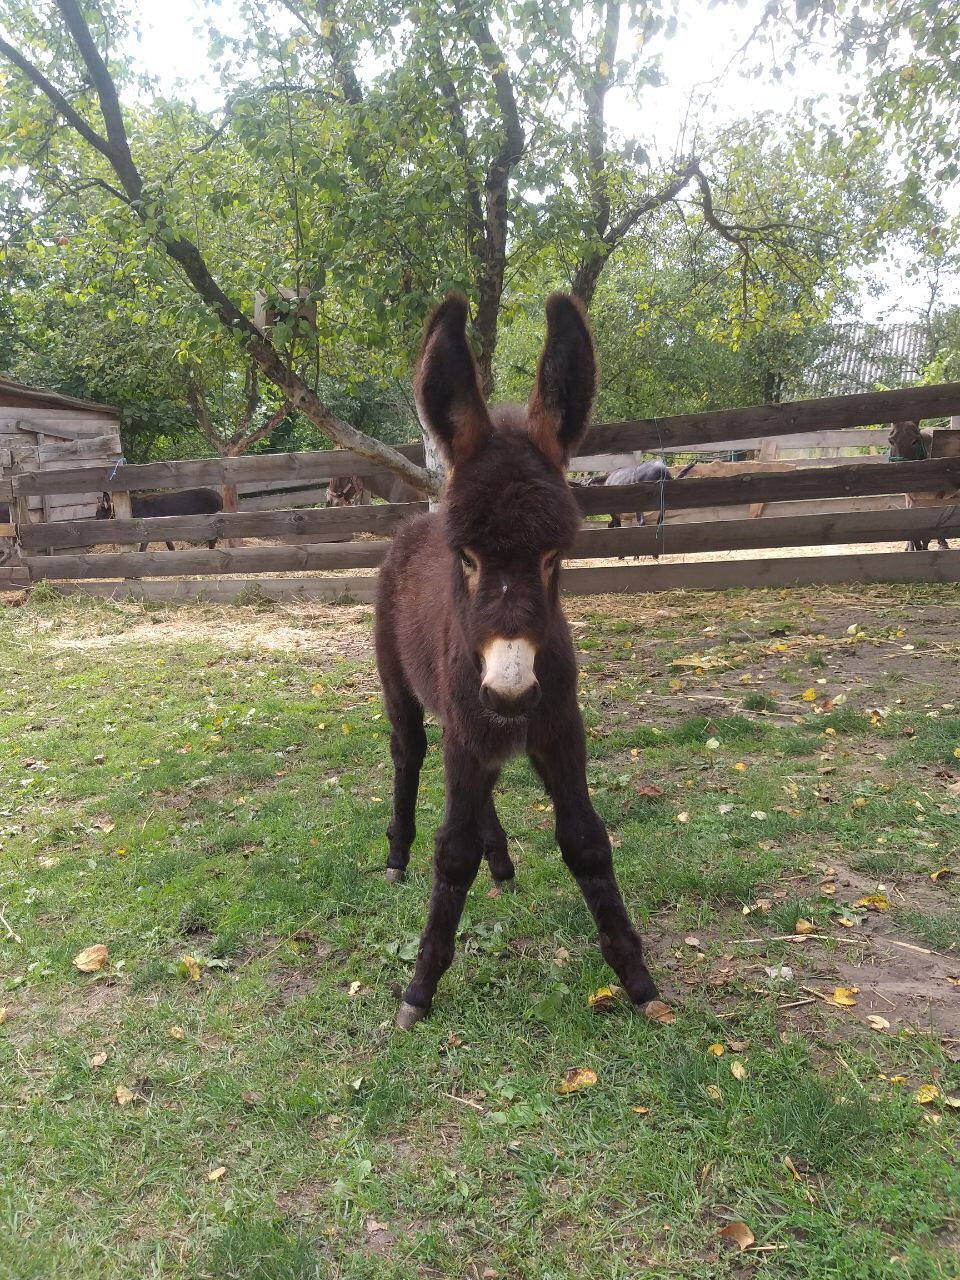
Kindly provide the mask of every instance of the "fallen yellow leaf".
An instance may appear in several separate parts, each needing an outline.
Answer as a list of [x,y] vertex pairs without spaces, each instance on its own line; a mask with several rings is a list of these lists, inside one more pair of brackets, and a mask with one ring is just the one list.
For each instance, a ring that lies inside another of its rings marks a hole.
[[868,1024],[875,1030],[885,1030],[890,1028],[890,1024],[887,1019],[880,1015],[868,1015],[867,1020]]
[[749,1227],[744,1222],[730,1222],[718,1233],[721,1238],[737,1245],[741,1252],[749,1248],[755,1241],[755,1236]]
[[801,696],[803,701],[808,702],[816,701],[817,693],[816,688],[810,687],[803,692]]
[[814,926],[811,921],[804,918],[800,918],[796,921],[794,933],[798,935],[806,935],[814,932]]
[[733,766],[734,770],[741,772],[746,771],[747,767],[746,763],[742,762],[736,762]]
[[874,894],[872,895],[864,895],[858,899],[856,905],[879,911],[889,909],[890,905],[889,899],[884,894]]
[[170,1037],[178,1041],[184,1040],[185,1036],[185,1032],[182,1026],[174,1024],[169,1029],[169,1033]]
[[618,985],[602,986],[588,997],[588,1006],[598,1012],[602,1012],[608,1009],[621,993],[622,989]]
[[960,1108],[960,1096],[956,1095],[944,1094],[941,1099],[944,1104],[952,1109],[956,1109]]
[[934,882],[938,882],[946,878],[951,875],[951,868],[948,866],[944,866],[930,873],[930,879]]
[[900,1085],[905,1084],[907,1079],[906,1075],[894,1075],[889,1077],[890,1083]]
[[742,1081],[746,1078],[747,1072],[746,1068],[742,1062],[738,1061],[733,1061],[730,1066],[731,1073],[737,1081]]
[[789,1155],[786,1155],[783,1162],[785,1166],[797,1182],[803,1180],[794,1163]]
[[928,1083],[920,1086],[914,1094],[915,1101],[923,1105],[928,1104],[936,1100],[940,1095],[940,1089],[934,1084]]
[[648,1018],[657,1022],[667,1024],[675,1022],[675,1013],[670,1007],[660,1000],[653,1000],[648,1002],[644,1007],[644,1015]]
[[6,1022],[7,1018],[8,1011],[6,1006],[0,1006],[0,1025],[2,1025]]
[[722,1056],[725,1050],[723,1044],[716,1042],[708,1045],[708,1052],[717,1057]]
[[715,1100],[720,1101],[722,1098],[722,1093],[718,1086],[711,1084],[706,1086],[706,1091],[709,1096]]
[[183,956],[181,962],[187,974],[193,982],[199,982],[201,974],[199,961],[192,955]]
[[855,921],[845,916],[838,917],[838,923],[845,928],[850,928],[855,927]]
[[82,972],[96,972],[103,968],[109,957],[108,948],[103,944],[95,944],[82,950],[73,957],[73,965]]
[[649,1108],[641,1106],[636,1106],[632,1108],[633,1112],[641,1115],[645,1115],[649,1113]]
[[115,1088],[115,1098],[118,1105],[122,1107],[127,1106],[135,1100],[136,1094],[126,1086],[120,1085]]
[[89,1058],[89,1067],[96,1069],[103,1065],[107,1060],[108,1054],[104,1051],[100,1051]]
[[597,1083],[598,1078],[596,1072],[588,1068],[580,1068],[567,1071],[558,1086],[558,1092],[562,1094],[570,1094]]
[[833,1000],[834,1003],[841,1006],[853,1006],[857,1003],[855,997],[859,990],[857,987],[838,987],[834,989]]
[[226,1166],[221,1166],[212,1170],[207,1173],[207,1182],[214,1182],[220,1180],[226,1173]]

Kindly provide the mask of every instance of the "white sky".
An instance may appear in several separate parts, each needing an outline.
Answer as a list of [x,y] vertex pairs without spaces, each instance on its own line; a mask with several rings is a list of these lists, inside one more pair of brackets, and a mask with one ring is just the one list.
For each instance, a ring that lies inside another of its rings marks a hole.
[[[681,0],[681,29],[672,41],[661,42],[666,86],[648,91],[639,107],[623,102],[624,116],[637,111],[648,112],[636,121],[637,140],[652,141],[662,156],[673,154],[690,101],[707,101],[710,117],[720,123],[770,110],[782,116],[802,110],[797,104],[808,97],[819,97],[825,118],[842,119],[841,94],[858,87],[855,82],[844,85],[829,62],[798,59],[796,73],[777,82],[769,76],[742,76],[737,53],[761,17],[766,0],[745,0],[743,6],[723,0],[712,6],[705,0]],[[238,30],[235,0],[133,0],[132,9],[139,10],[142,39],[130,50],[158,80],[162,90],[192,96],[201,108],[214,110],[222,98],[215,81],[207,76],[208,57],[205,22],[209,15],[222,30]],[[867,321],[913,319],[927,304],[926,285],[906,279],[907,256],[901,255],[879,270],[884,295],[876,299],[864,292],[860,302],[860,317]],[[954,278],[940,299],[943,304],[960,304],[960,278]],[[763,47],[754,45],[749,62],[761,62]]]

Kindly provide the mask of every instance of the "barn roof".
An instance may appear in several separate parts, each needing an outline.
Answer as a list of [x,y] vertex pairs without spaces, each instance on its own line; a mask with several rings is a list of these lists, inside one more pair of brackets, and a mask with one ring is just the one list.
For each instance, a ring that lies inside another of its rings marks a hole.
[[115,419],[119,418],[120,412],[118,408],[93,401],[64,395],[50,390],[33,387],[0,377],[0,409],[11,407],[16,408],[78,409],[90,413],[98,413]]
[[916,382],[932,356],[930,332],[927,325],[916,323],[877,325],[847,323],[834,326],[829,343],[819,354],[804,376],[804,395],[831,396],[873,390],[879,386],[898,387]]

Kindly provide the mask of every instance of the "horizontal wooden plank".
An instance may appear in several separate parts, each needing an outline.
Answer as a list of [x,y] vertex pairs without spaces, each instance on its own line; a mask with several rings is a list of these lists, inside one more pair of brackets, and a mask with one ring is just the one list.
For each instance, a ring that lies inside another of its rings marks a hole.
[[[706,412],[675,417],[595,425],[585,441],[588,454],[664,449],[797,435],[819,430],[860,426],[902,419],[948,416],[960,410],[960,383]],[[348,450],[332,450],[293,454],[266,454],[228,459],[212,458],[121,467],[115,476],[104,474],[93,482],[99,487],[108,487],[108,478],[115,487],[125,489],[170,489],[206,484],[231,484],[288,479],[321,480],[334,475],[373,474],[378,468]],[[14,482],[16,493],[69,492],[69,472],[57,477],[36,472],[19,475]],[[399,451],[412,460],[422,463],[422,442],[402,446]]]
[[[295,479],[281,479],[283,480],[244,483],[236,486],[239,497],[255,494],[260,495],[275,493],[283,494],[288,493],[293,494],[301,491],[308,485],[312,485],[312,482],[305,482]],[[314,486],[325,492],[327,484],[323,483],[322,485]],[[330,450],[331,454],[338,452]]]
[[665,486],[655,483],[627,486],[587,487],[574,489],[576,500],[584,514],[658,510],[662,499],[671,509],[720,505],[911,492],[922,492],[953,488],[960,484],[960,458],[890,464],[884,467],[859,462],[820,468],[792,470],[786,473],[737,475],[717,478],[690,478],[671,481]]
[[[347,450],[320,450],[309,452],[250,455],[234,458],[209,458],[72,470],[54,474],[44,471],[28,471],[12,477],[12,491],[17,494],[41,494],[69,492],[78,484],[105,489],[137,490],[180,489],[197,486],[248,483],[254,481],[296,480],[314,482],[336,476],[360,473],[386,478],[391,474]],[[399,452],[407,456],[422,455],[422,444],[400,446]]]
[[[658,456],[662,453],[668,462],[673,454],[689,453],[716,454],[727,452],[756,451],[767,437],[750,438],[674,446],[648,451],[632,450],[616,453],[581,454],[571,460],[569,470],[573,472],[611,470],[621,466],[631,465],[649,453]],[[872,429],[816,430],[783,436],[778,439],[778,452],[819,449],[854,448],[872,448],[886,451],[888,447],[888,431],[885,427]],[[607,424],[596,424],[585,441],[592,446],[602,437]]]
[[179,578],[149,580],[81,581],[64,581],[56,584],[57,590],[66,595],[78,594],[119,599],[127,598],[164,602],[196,602],[231,603],[238,599],[303,600],[316,600],[334,603],[371,603],[375,596],[377,577],[344,577],[333,578],[306,577],[302,578],[199,579]]
[[192,575],[248,574],[377,567],[382,561],[390,544],[386,541],[374,542],[322,543],[292,546],[287,545],[232,548],[193,548],[172,551],[112,552],[97,554],[66,554],[23,557],[34,580],[127,577],[162,577]]
[[886,512],[866,512],[854,511],[829,515],[700,521],[686,524],[665,524],[658,528],[653,522],[637,528],[605,529],[584,529],[578,536],[571,559],[635,555],[674,555],[718,551],[834,545],[838,544],[903,542],[914,537],[960,537],[960,506],[954,505],[934,509],[912,508]]
[[960,550],[929,552],[893,552],[796,557],[604,567],[569,567],[562,571],[561,587],[565,595],[582,595],[670,591],[680,589],[717,591],[734,588],[758,589],[810,585],[828,585],[852,583],[915,582],[919,581],[949,583],[960,581]]
[[241,511],[271,511],[321,506],[326,502],[327,489],[325,485],[312,488],[284,489],[271,492],[242,494],[238,496],[238,503]]
[[[916,536],[960,537],[960,508],[953,506],[930,511],[919,507],[884,513],[850,512],[836,515],[699,522],[695,524],[613,530],[585,529],[579,533],[571,558],[577,559],[635,555],[672,555],[724,550],[833,545],[855,542],[901,542]],[[290,545],[212,550],[201,548],[169,552],[131,552],[28,557],[25,561],[36,579],[65,578],[181,576],[187,574],[227,574],[378,567],[390,547],[388,541],[359,543]]]
[[937,417],[947,417],[960,411],[960,382],[886,391],[702,412],[661,419],[645,419],[597,425],[588,434],[586,441],[590,453],[611,452],[642,449],[648,451],[683,446],[702,445],[717,441],[729,442],[778,437],[818,430],[857,427],[908,419],[920,420]]
[[0,406],[0,433],[22,429],[30,434],[40,433],[71,439],[102,434],[117,429],[119,417],[118,411],[92,412],[87,410],[69,409],[56,410],[47,408]]
[[112,466],[119,455],[120,444],[117,436],[107,436],[99,435],[94,437],[42,444],[36,450],[36,455],[40,464],[58,463],[64,466],[76,461],[108,463]]
[[[849,583],[919,582],[960,582],[960,551],[917,553],[888,553],[760,559],[737,561],[564,569],[560,582],[566,596],[642,592],[768,588]],[[138,581],[58,582],[57,589],[67,594],[81,593],[90,595],[173,601],[201,600],[226,603],[239,597],[277,599],[312,599],[369,602],[375,598],[376,580],[375,576],[334,578],[257,578],[225,580],[176,578]]]
[[382,504],[351,507],[254,512],[246,511],[209,515],[162,517],[104,521],[79,520],[24,527],[21,536],[25,549],[64,546],[92,546],[107,543],[134,545],[144,541],[208,541],[212,539],[251,537],[263,538],[295,536],[316,538],[321,541],[347,538],[358,532],[388,532],[404,520],[428,508],[426,503]]

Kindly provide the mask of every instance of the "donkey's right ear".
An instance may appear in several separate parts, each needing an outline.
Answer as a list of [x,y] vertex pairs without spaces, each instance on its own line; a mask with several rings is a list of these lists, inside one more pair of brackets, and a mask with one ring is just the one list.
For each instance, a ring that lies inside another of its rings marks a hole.
[[468,307],[466,297],[452,292],[433,312],[427,322],[421,351],[414,374],[414,390],[418,416],[422,425],[437,442],[449,465],[460,464],[478,451],[492,434],[492,426],[480,388],[478,371],[466,334]]

